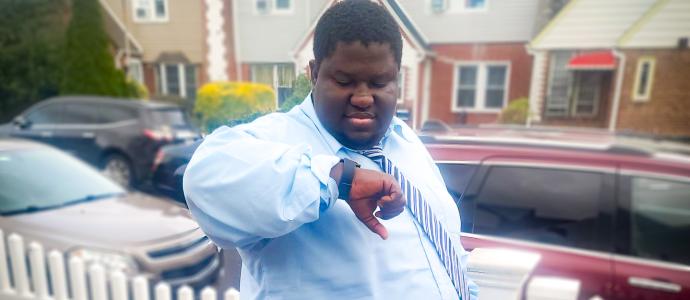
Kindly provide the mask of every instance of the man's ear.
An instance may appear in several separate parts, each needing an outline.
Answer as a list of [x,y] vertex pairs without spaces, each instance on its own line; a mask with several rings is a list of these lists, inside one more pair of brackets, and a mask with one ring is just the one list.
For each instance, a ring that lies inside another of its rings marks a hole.
[[313,87],[316,83],[318,75],[318,66],[315,61],[314,59],[313,59],[309,61],[310,75],[312,85]]

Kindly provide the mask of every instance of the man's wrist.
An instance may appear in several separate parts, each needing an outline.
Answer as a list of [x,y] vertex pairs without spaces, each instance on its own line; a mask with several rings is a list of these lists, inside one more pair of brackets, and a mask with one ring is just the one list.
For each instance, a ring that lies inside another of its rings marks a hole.
[[342,174],[343,168],[343,164],[342,159],[341,161],[337,163],[331,168],[329,176],[335,180],[336,184],[339,184]]

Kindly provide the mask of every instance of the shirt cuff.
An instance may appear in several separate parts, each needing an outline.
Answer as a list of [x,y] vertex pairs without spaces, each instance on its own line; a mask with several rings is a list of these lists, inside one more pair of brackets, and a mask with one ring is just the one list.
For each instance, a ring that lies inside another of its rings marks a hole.
[[340,158],[336,156],[326,155],[316,155],[311,158],[311,168],[312,172],[320,182],[320,196],[322,209],[326,209],[331,207],[335,203],[338,198],[338,188],[334,179],[330,177],[330,171],[340,160]]

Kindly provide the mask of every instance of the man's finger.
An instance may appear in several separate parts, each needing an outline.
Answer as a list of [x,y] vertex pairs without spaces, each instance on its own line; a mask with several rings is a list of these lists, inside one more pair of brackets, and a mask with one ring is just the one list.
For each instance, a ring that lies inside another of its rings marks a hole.
[[378,235],[383,239],[386,240],[388,237],[388,232],[386,228],[382,225],[374,215],[369,215],[369,216],[361,219],[361,220],[370,230]]
[[381,219],[388,220],[393,218],[397,216],[404,211],[404,206],[395,211],[391,211],[386,213],[385,214],[380,211],[377,211],[375,214],[376,217]]
[[393,194],[381,197],[377,202],[377,205],[382,213],[382,216],[386,217],[386,219],[393,217],[401,213],[404,208],[405,204],[405,200],[402,194],[397,193],[393,193]]

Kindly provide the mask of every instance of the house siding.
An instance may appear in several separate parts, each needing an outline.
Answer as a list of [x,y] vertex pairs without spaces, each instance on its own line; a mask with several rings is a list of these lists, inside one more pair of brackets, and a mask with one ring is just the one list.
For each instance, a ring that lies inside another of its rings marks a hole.
[[632,25],[654,4],[655,0],[572,0],[561,12],[535,39],[531,44],[534,49],[580,49],[611,48],[615,46],[622,33]]
[[473,43],[527,41],[532,38],[534,29],[534,21],[538,16],[539,1],[531,0],[486,0],[487,6],[486,11],[462,12],[450,12],[436,13],[432,12],[430,0],[397,0],[407,14],[424,35],[428,43]]
[[429,119],[435,119],[443,121],[449,124],[471,124],[492,123],[496,121],[499,113],[455,113],[451,110],[453,95],[454,62],[461,61],[475,62],[488,61],[506,61],[510,62],[508,81],[509,80],[507,102],[522,97],[528,97],[529,91],[531,74],[532,58],[527,52],[523,43],[493,43],[489,44],[448,44],[431,46],[437,55],[432,64],[432,73],[430,95]]
[[677,45],[679,37],[690,37],[690,1],[684,0],[670,0],[660,2],[658,9],[652,8],[649,14],[650,19],[643,18],[639,22],[640,29],[633,27],[632,31],[621,39],[621,46],[625,48],[671,48]]
[[143,49],[143,60],[147,62],[155,61],[162,52],[182,52],[193,64],[201,64],[204,60],[204,48],[205,42],[204,38],[203,1],[173,0],[167,0],[168,6],[168,21],[159,23],[144,23],[134,22],[132,12],[131,1],[124,1],[127,3],[126,12],[123,8],[121,0],[104,0],[116,16],[124,23],[126,27],[141,44]]
[[238,11],[235,23],[238,27],[238,36],[240,52],[239,61],[249,63],[272,63],[293,62],[292,58],[289,53],[296,48],[302,37],[304,37],[314,21],[323,10],[328,0],[292,0],[293,9],[291,13],[283,14],[261,14],[255,11],[255,0],[245,0],[236,2]]
[[[688,78],[690,78],[690,50],[668,49],[670,50],[628,50],[624,52],[626,56],[626,69],[621,94],[620,108],[616,128],[620,131],[631,131],[669,137],[679,137],[690,138],[690,88],[688,88]],[[656,62],[650,98],[648,102],[634,102],[632,96],[638,59],[642,56],[655,56]]]

